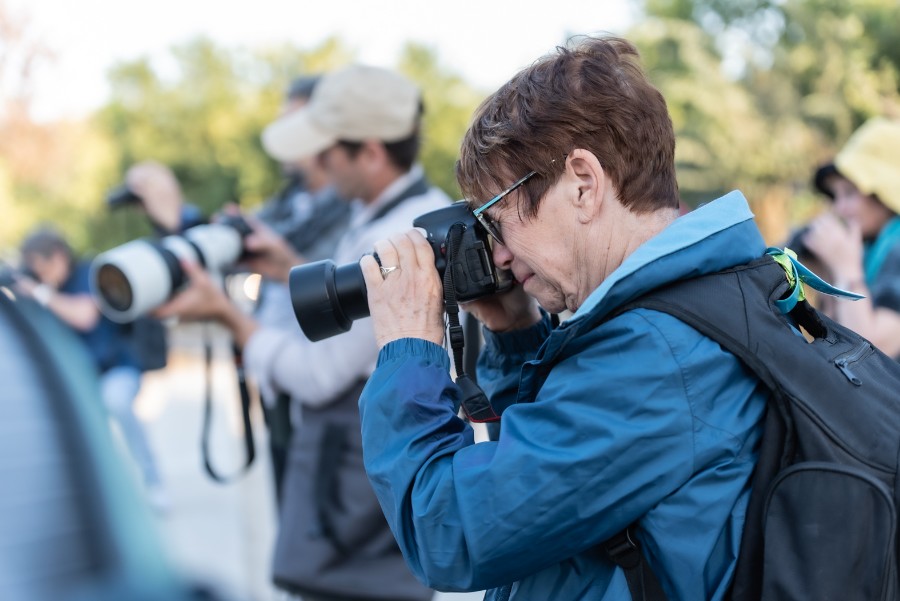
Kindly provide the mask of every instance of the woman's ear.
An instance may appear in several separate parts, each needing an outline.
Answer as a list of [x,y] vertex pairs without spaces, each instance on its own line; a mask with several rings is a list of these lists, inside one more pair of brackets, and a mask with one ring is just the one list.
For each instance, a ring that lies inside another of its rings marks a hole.
[[578,148],[569,153],[566,159],[566,176],[570,178],[574,189],[571,198],[574,208],[578,211],[579,219],[583,222],[589,222],[596,216],[603,202],[609,180],[598,159],[592,152]]

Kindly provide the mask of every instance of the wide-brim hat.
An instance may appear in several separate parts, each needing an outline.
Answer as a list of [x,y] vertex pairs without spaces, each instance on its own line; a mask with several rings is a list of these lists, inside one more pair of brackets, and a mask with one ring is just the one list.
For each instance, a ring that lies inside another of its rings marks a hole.
[[892,120],[880,117],[871,119],[864,124],[854,133],[836,156],[834,162],[834,166],[839,174],[851,181],[865,195],[876,195],[881,202],[894,212],[900,214],[900,121]]

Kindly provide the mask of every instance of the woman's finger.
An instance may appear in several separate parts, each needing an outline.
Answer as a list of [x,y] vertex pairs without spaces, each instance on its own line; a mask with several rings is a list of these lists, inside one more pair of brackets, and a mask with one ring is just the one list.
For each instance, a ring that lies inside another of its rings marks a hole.
[[374,244],[374,251],[378,258],[378,261],[383,268],[399,267],[399,260],[398,253],[392,242],[389,240],[380,240]]

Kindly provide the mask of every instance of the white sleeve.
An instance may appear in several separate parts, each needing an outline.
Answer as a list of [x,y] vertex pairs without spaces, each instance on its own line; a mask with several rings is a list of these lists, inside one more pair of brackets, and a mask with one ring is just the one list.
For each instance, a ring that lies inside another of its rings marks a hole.
[[264,398],[274,398],[279,393],[283,392],[305,405],[320,406],[327,404],[357,381],[367,379],[373,371],[377,358],[377,350],[370,318],[354,321],[350,331],[314,343],[304,336],[296,323],[283,328],[263,327],[255,332],[244,347],[244,362],[249,375],[255,380]]
[[[263,398],[273,399],[282,391],[306,406],[324,406],[358,381],[368,379],[377,363],[378,350],[371,319],[365,318],[354,321],[349,331],[314,343],[303,334],[295,320],[273,327],[264,325],[253,334],[244,348],[244,362],[249,375],[255,380]],[[424,213],[449,205],[449,199],[435,187],[427,194],[407,201],[383,218],[347,232],[336,250],[335,261],[339,265],[356,261],[364,254],[371,251],[375,242],[392,234],[410,229],[414,218]]]

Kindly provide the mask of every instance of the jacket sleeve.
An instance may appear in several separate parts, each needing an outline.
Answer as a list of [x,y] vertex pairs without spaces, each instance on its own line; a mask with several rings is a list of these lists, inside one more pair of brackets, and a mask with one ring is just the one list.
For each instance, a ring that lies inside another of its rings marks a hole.
[[540,347],[549,335],[551,328],[549,315],[544,313],[543,319],[529,328],[506,333],[496,333],[486,328],[482,329],[485,343],[476,366],[478,382],[490,400],[495,412],[501,415],[506,408],[515,403],[518,392],[519,379],[522,367],[527,362],[534,359]]
[[[637,519],[687,480],[693,471],[692,419],[679,366],[664,336],[639,316],[627,314],[605,324],[603,336],[591,335],[580,351],[553,367],[533,401],[514,404],[503,413],[500,441],[475,444],[471,430],[455,413],[458,392],[448,376],[446,353],[436,345],[419,340],[398,340],[382,348],[377,368],[360,400],[366,469],[392,529],[414,574],[432,587],[444,590],[480,590],[512,582],[599,544]],[[521,372],[523,382],[535,376],[536,366],[527,363]]]

